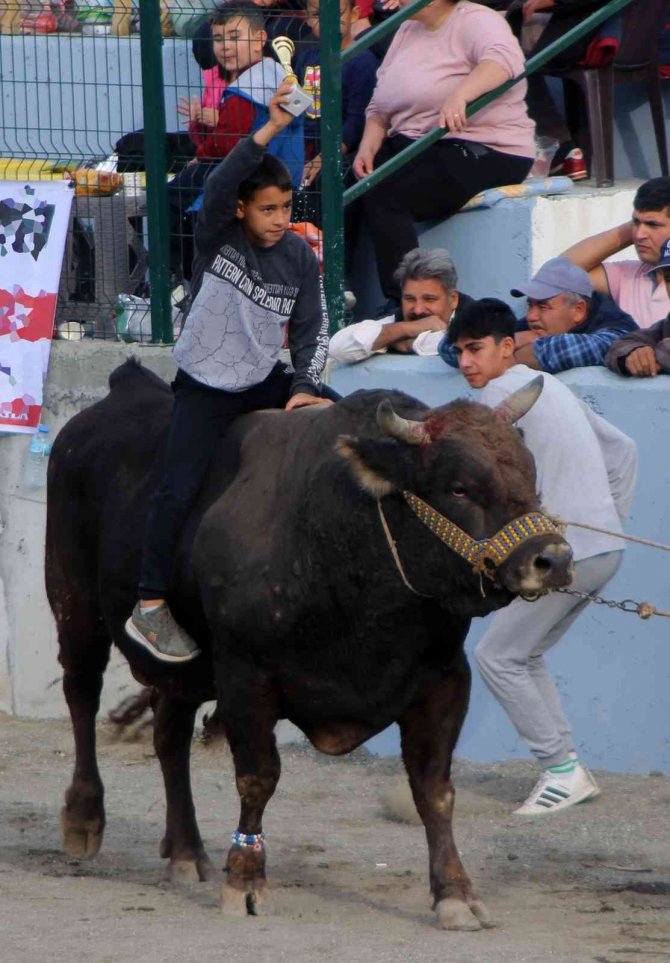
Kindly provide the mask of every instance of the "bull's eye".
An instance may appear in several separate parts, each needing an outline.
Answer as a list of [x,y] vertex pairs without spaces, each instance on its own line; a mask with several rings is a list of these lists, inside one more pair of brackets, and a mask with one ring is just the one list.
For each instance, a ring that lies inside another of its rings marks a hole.
[[462,498],[466,496],[466,488],[460,483],[456,482],[452,484],[452,494],[456,497]]

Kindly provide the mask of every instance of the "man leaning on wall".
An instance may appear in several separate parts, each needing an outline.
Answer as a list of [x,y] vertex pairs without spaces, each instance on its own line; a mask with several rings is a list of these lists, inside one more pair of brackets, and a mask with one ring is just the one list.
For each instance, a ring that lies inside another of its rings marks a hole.
[[[640,328],[646,329],[667,316],[670,311],[670,272],[663,272],[660,264],[662,247],[670,237],[670,177],[656,177],[642,184],[635,195],[632,216],[629,221],[576,243],[564,252],[564,256],[587,272],[596,291],[600,294],[611,297],[621,309],[632,316]],[[607,261],[613,256],[634,244],[638,260]]]
[[329,355],[334,360],[345,363],[359,362],[372,356],[389,352],[427,356],[436,354],[453,315],[472,299],[457,290],[458,279],[455,263],[446,249],[428,249],[414,248],[403,257],[394,276],[401,290],[401,306],[397,315],[392,315],[376,320],[369,319],[349,325],[336,333],[330,340]]
[[[588,274],[563,256],[547,261],[536,273],[529,283],[514,289],[510,292],[513,297],[527,297],[526,317],[518,321],[515,336],[515,363],[554,374],[572,368],[604,364],[605,355],[614,341],[638,329],[633,319],[609,299],[595,291]],[[458,368],[458,361],[453,347],[446,338],[440,345],[440,354],[448,364]]]

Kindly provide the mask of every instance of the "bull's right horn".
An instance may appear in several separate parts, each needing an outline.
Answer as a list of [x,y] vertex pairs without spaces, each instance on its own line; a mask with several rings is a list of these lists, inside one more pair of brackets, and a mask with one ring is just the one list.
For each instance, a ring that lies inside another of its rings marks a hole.
[[427,436],[424,422],[405,419],[395,412],[389,399],[384,399],[377,407],[376,418],[379,429],[385,434],[396,439],[412,445],[418,445],[425,441]]
[[511,394],[494,408],[494,413],[499,420],[509,423],[514,423],[530,410],[539,397],[543,389],[544,381],[543,376],[539,375],[522,387]]

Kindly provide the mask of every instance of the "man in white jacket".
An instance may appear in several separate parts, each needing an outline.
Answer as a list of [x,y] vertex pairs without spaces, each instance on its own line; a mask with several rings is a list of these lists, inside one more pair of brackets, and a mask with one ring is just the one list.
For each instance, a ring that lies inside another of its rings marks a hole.
[[[542,767],[541,777],[524,804],[514,812],[520,815],[544,815],[600,795],[600,791],[587,767],[578,760],[571,730],[543,655],[558,642],[589,602],[573,595],[556,592],[533,601],[518,598],[495,615],[475,651],[475,658],[484,680]],[[517,422],[536,464],[538,489],[545,509],[569,521],[587,523],[620,534],[632,500],[637,470],[636,443],[580,402],[563,382],[545,372],[542,394],[531,410]],[[472,388],[483,389],[481,401],[493,407],[536,376],[535,370],[514,361],[516,319],[506,304],[493,298],[472,302],[451,325],[447,337],[458,353],[460,370]],[[595,594],[614,576],[621,562],[624,544],[621,539],[568,525],[566,537],[573,550],[575,566],[572,588],[582,593]]]
[[406,254],[401,261],[395,274],[395,278],[401,290],[401,318],[391,315],[378,320],[364,320],[341,329],[330,340],[329,357],[343,363],[359,362],[375,354],[390,352],[427,356],[437,354],[439,345],[452,318],[459,308],[472,299],[458,292],[456,266],[446,249],[426,249],[416,248]]

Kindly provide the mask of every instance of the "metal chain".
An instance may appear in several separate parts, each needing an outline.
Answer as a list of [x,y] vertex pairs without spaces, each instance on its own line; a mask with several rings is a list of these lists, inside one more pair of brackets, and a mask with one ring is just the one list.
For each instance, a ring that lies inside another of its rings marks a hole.
[[559,592],[570,595],[599,604],[604,605],[609,608],[616,609],[629,613],[634,614],[645,620],[654,615],[670,618],[670,612],[656,609],[651,603],[645,602],[637,602],[631,599],[625,599],[621,601],[609,600],[597,595],[581,592],[577,590],[566,588],[560,588]]

